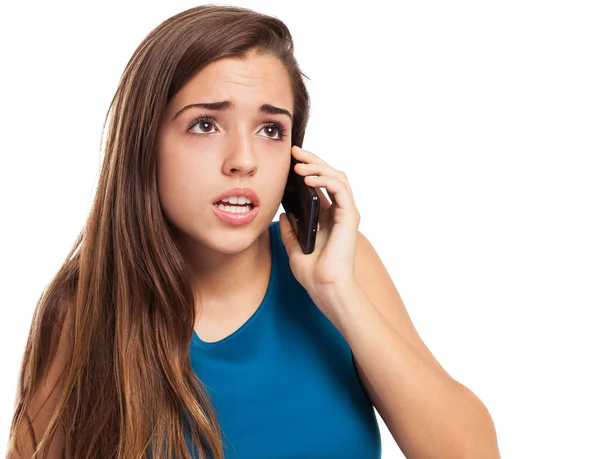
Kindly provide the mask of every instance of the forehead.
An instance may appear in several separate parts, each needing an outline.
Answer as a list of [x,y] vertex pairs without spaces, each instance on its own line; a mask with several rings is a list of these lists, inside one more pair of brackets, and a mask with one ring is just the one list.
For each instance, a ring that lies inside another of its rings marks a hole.
[[245,105],[255,111],[257,105],[267,103],[288,109],[291,113],[293,109],[293,98],[290,80],[286,70],[282,63],[275,57],[268,55],[259,55],[253,54],[244,59],[236,58],[224,58],[211,63],[200,71],[189,81],[183,86],[170,103],[170,110],[175,112],[179,108],[189,103],[208,102],[227,100],[234,100],[236,106],[241,108]]

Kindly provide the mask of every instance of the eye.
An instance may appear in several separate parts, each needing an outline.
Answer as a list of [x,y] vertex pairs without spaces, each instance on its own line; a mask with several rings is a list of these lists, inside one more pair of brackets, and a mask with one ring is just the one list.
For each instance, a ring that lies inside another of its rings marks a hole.
[[[277,122],[272,122],[262,128],[268,130],[269,134],[273,133],[279,133],[279,137],[273,140],[281,140],[286,136],[287,130],[283,125]],[[270,135],[269,136],[269,138],[273,138]]]
[[[197,135],[207,135],[214,132],[209,128],[214,126],[216,120],[212,117],[207,115],[203,115],[194,119],[188,126],[187,131]],[[272,140],[278,141],[282,141],[287,134],[287,129],[279,122],[272,121],[261,128],[266,131],[268,135],[266,137]],[[278,134],[278,137],[273,137],[273,134]],[[197,125],[199,130],[194,129]]]
[[[200,134],[203,135],[211,133],[210,131],[205,131],[206,125],[213,125],[215,121],[213,117],[203,116],[193,120],[188,127],[188,131],[192,132],[196,134]],[[191,129],[196,126],[199,126],[200,132],[196,132]]]

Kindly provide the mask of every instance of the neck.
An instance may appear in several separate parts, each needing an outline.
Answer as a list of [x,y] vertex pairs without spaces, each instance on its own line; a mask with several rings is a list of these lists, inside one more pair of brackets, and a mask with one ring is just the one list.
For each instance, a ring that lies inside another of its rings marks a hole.
[[241,253],[231,255],[197,248],[192,251],[188,250],[187,254],[191,254],[192,265],[194,273],[193,286],[194,291],[199,297],[203,307],[222,306],[231,303],[239,303],[240,298],[251,298],[256,295],[260,296],[264,294],[264,285],[269,279],[271,263],[270,236],[267,228],[253,244]]

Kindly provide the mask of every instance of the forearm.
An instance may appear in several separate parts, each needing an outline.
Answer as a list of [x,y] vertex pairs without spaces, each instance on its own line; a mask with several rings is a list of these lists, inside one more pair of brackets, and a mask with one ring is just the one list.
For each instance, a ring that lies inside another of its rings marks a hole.
[[356,360],[380,401],[379,411],[404,454],[410,459],[429,458],[478,458],[499,458],[495,429],[491,418],[485,406],[470,390],[424,360],[404,338],[400,336],[370,300],[362,288],[357,285],[351,287],[330,292],[324,300],[329,302],[329,310],[335,311],[331,320],[348,342]]

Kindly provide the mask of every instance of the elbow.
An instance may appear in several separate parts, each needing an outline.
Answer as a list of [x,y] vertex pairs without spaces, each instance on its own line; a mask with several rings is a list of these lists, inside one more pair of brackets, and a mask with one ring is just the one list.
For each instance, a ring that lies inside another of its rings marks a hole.
[[464,432],[465,436],[465,448],[460,456],[460,459],[500,459],[500,455],[496,429],[491,415],[488,409],[478,396],[465,386],[457,382],[460,387],[465,398],[472,409],[472,414],[470,425],[471,427],[468,432]]
[[469,452],[463,457],[466,459],[500,459],[500,455],[496,429],[491,414],[483,402],[473,394],[475,398],[477,417],[475,423],[476,427],[471,438]]

